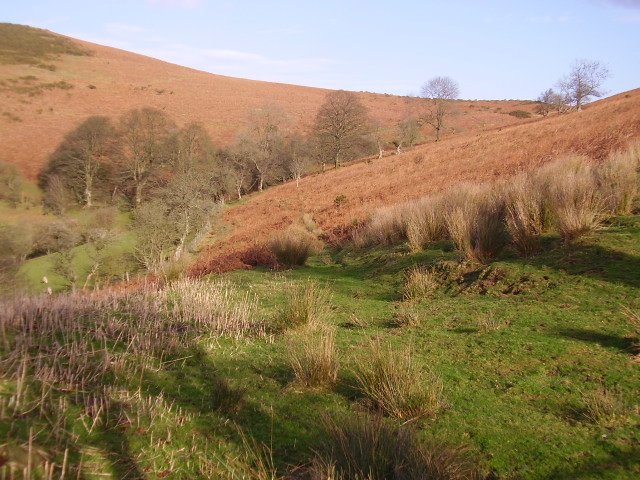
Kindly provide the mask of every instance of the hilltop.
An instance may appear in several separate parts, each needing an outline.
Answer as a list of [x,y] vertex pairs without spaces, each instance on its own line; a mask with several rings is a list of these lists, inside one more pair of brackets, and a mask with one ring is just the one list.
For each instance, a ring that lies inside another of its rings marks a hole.
[[[7,24],[0,25],[0,88],[0,148],[3,160],[18,165],[28,178],[34,179],[51,153],[66,134],[90,115],[105,115],[116,118],[130,109],[151,106],[165,111],[180,127],[191,122],[201,122],[216,143],[222,146],[230,143],[246,122],[248,110],[258,108],[268,102],[282,105],[298,129],[306,131],[329,90],[309,87],[234,78],[196,70],[125,51],[88,42],[29,27]],[[529,121],[508,114],[517,110],[532,112],[536,104],[529,101],[510,100],[506,101],[457,101],[458,112],[450,127],[457,132],[480,131]],[[420,99],[359,91],[358,96],[373,117],[389,128],[420,107]],[[48,52],[42,45],[66,45]],[[7,50],[18,60],[8,62]],[[22,39],[13,46],[8,39]],[[43,37],[47,42],[32,42]]]

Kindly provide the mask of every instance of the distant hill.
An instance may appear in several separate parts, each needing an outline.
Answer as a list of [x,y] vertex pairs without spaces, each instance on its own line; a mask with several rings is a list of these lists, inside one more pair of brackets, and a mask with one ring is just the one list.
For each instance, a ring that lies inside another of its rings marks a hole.
[[[25,26],[4,23],[0,26],[0,159],[19,165],[26,176],[33,180],[66,133],[74,128],[88,116],[100,114],[116,118],[132,108],[150,106],[164,110],[181,126],[192,121],[202,122],[216,143],[225,144],[230,143],[245,123],[248,111],[269,102],[281,104],[301,130],[308,129],[328,90],[323,89],[233,78],[199,71],[124,51],[66,37],[47,31]],[[535,106],[532,102],[511,101],[458,101],[458,115],[452,120],[451,127],[456,132],[480,131],[530,121],[508,114],[515,111],[532,112]],[[373,117],[389,128],[420,108],[420,99],[360,92],[359,96]]]

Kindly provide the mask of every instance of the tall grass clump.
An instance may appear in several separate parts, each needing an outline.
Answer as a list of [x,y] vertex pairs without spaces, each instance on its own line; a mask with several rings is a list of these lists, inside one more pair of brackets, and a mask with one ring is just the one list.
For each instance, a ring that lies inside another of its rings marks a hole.
[[551,211],[544,181],[537,173],[530,173],[521,175],[511,180],[506,189],[505,221],[512,242],[519,254],[526,256],[536,253],[541,249],[540,235],[549,229],[552,223]]
[[315,281],[309,280],[292,287],[275,320],[275,325],[278,330],[294,329],[305,325],[318,324],[322,322],[328,314],[330,306],[330,296],[328,290]]
[[304,265],[309,257],[317,253],[320,249],[319,242],[316,238],[305,230],[294,228],[289,228],[273,235],[268,245],[270,249],[280,263],[286,266],[300,266]]
[[429,243],[443,240],[447,238],[447,232],[445,220],[445,208],[444,197],[440,194],[421,198],[409,204],[408,203],[407,230],[406,234],[409,246],[412,251],[419,251],[425,248]]
[[443,406],[442,393],[442,384],[439,378],[434,374],[425,375],[424,371],[415,363],[414,357],[409,348],[403,348],[395,349],[390,346],[383,347],[379,342],[372,342],[363,358],[356,363],[354,370],[359,389],[371,403],[374,408],[390,416],[401,419],[411,419],[433,414]]
[[373,417],[363,414],[355,414],[336,417],[324,416],[323,423],[328,437],[327,441],[312,463],[311,470],[311,478],[319,480],[420,480],[424,479],[445,480],[479,479],[480,475],[465,447],[454,447],[433,441],[420,441],[412,427],[400,427],[391,424],[378,415]]
[[638,170],[640,166],[640,141],[637,146],[631,143],[626,150],[612,153],[603,164],[599,165],[596,172],[598,186],[602,194],[608,214],[619,215],[631,214],[634,200],[638,192]]
[[576,238],[590,233],[598,229],[606,217],[606,202],[599,188],[597,178],[593,167],[585,157],[577,156],[570,156],[556,161],[544,167],[540,173],[546,177],[548,184],[548,193],[555,226],[564,241],[569,242]]
[[401,204],[380,208],[374,211],[367,223],[359,243],[363,245],[375,245],[390,246],[399,243],[407,239],[408,211],[406,206]]
[[403,290],[403,299],[408,301],[415,300],[421,300],[436,290],[439,285],[439,280],[437,274],[430,268],[423,266],[415,266],[406,271],[405,274],[406,281]]
[[289,363],[294,372],[296,384],[311,387],[324,386],[333,384],[337,379],[339,365],[337,356],[335,339],[336,333],[333,327],[322,324],[310,325],[291,335],[288,340],[288,355]]
[[458,250],[464,253],[468,259],[484,263],[496,257],[502,250],[507,242],[507,236],[504,219],[505,213],[505,201],[495,188],[472,185],[463,185],[454,190],[449,191],[446,198],[449,205],[445,217],[445,221],[449,235]]

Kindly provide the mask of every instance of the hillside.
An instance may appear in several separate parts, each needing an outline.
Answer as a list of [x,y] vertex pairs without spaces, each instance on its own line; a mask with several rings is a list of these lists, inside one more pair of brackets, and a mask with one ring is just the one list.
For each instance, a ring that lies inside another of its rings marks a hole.
[[[0,38],[13,38],[17,35],[64,39],[72,43],[71,52],[78,48],[90,54],[86,55],[52,52],[39,64],[18,51],[18,63],[6,63],[6,56],[0,55],[0,158],[20,166],[26,176],[33,180],[65,134],[90,115],[106,115],[116,118],[130,109],[149,106],[164,110],[181,126],[194,121],[202,122],[216,143],[223,145],[232,141],[246,120],[248,110],[258,108],[268,102],[280,104],[287,110],[293,121],[302,131],[308,128],[328,91],[323,89],[233,78],[195,70],[117,49],[65,37],[50,32],[7,24],[0,24]],[[450,127],[459,132],[489,129],[528,121],[507,114],[514,110],[533,111],[533,102],[511,101],[458,101],[458,113]],[[420,107],[420,99],[360,92],[359,97],[369,110],[372,117],[390,128]],[[0,45],[0,54],[9,48],[26,48],[27,41],[17,47],[5,40]]]
[[[636,90],[595,102],[580,112],[529,121],[525,124],[457,135],[442,142],[418,146],[412,151],[399,156],[391,155],[380,160],[357,162],[349,167],[304,178],[298,187],[292,182],[272,188],[259,195],[254,195],[244,203],[228,209],[223,220],[232,227],[232,232],[224,237],[215,236],[210,240],[216,243],[204,253],[194,271],[200,273],[241,266],[252,258],[251,250],[266,241],[273,232],[294,223],[301,223],[303,214],[309,214],[325,233],[339,232],[348,226],[365,219],[377,207],[402,202],[444,189],[460,182],[484,182],[505,178],[518,172],[531,170],[551,159],[570,153],[578,153],[600,160],[610,152],[622,147],[632,138],[640,136],[640,90]],[[346,195],[348,202],[338,207],[333,202],[338,195]]]

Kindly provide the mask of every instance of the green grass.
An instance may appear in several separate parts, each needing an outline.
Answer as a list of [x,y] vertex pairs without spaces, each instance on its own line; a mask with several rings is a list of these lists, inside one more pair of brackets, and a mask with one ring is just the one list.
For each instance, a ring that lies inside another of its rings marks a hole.
[[[119,352],[132,362],[142,362],[147,366],[121,378],[115,371],[102,377],[118,407],[89,433],[77,420],[83,406],[72,401],[74,394],[57,390],[52,399],[68,398],[68,430],[79,435],[56,439],[46,433],[47,422],[55,422],[55,415],[40,416],[37,409],[22,417],[11,417],[0,407],[0,434],[28,446],[30,429],[38,435],[32,442],[61,465],[64,450],[55,445],[68,445],[69,465],[77,466],[82,455],[85,479],[93,472],[108,472],[118,478],[217,478],[270,478],[258,465],[272,459],[279,476],[307,464],[329,439],[322,417],[373,413],[371,403],[360,389],[354,367],[366,358],[373,340],[398,351],[409,349],[416,368],[436,376],[442,384],[443,408],[411,421],[416,441],[447,445],[469,454],[482,473],[503,479],[608,479],[637,478],[640,473],[640,363],[634,360],[634,327],[624,309],[640,310],[640,216],[623,216],[610,219],[603,230],[563,246],[558,236],[543,236],[541,253],[524,259],[508,250],[487,266],[463,260],[446,241],[427,251],[411,253],[405,245],[387,249],[347,250],[310,257],[306,267],[277,273],[266,268],[228,273],[221,278],[237,292],[258,297],[257,319],[274,323],[295,286],[314,281],[329,290],[327,323],[336,327],[336,351],[342,360],[336,383],[319,389],[301,384],[289,362],[291,336],[275,333],[229,337],[198,330],[192,336],[187,317],[177,323],[161,315],[156,318],[185,338],[164,353],[152,352],[136,358],[134,346]],[[416,266],[429,268],[439,285],[404,301],[407,272]],[[138,312],[121,307],[112,317],[135,324]],[[420,315],[420,322],[397,322],[398,313],[408,308]],[[6,377],[1,386],[6,404],[19,383]],[[107,335],[106,345],[118,352],[119,342]],[[42,383],[28,378],[36,397]],[[178,308],[180,297],[162,296]],[[389,417],[384,421],[397,427],[404,421]],[[247,454],[247,445],[254,445],[254,455]]]

